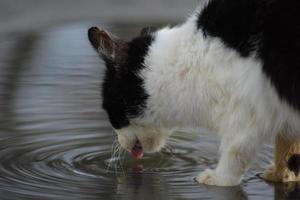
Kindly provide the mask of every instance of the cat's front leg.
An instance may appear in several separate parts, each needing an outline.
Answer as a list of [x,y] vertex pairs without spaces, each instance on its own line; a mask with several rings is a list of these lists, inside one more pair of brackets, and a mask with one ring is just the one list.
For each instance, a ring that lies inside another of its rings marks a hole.
[[220,149],[221,153],[221,157],[217,166],[215,170],[208,169],[199,174],[199,176],[195,179],[200,183],[208,185],[223,186],[235,186],[240,184],[242,175],[249,167],[249,165],[255,156],[257,147],[257,142],[245,139],[237,138],[235,139],[237,140],[229,142],[231,140],[223,141]]
[[[199,183],[206,184],[206,185],[223,186],[235,186],[240,184],[241,178],[242,175],[245,170],[245,164],[242,164],[240,159],[236,157],[240,157],[242,155],[233,155],[236,153],[232,152],[225,152],[227,153],[222,153],[221,158],[218,164],[216,169],[207,169],[200,173],[196,179]],[[246,161],[241,161],[244,162]]]

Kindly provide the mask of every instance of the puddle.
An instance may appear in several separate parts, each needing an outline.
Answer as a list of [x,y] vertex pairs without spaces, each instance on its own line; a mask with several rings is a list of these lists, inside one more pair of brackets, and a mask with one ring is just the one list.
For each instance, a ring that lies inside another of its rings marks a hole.
[[[300,195],[299,191],[295,190],[296,186],[270,185],[258,178],[257,174],[263,171],[272,158],[273,146],[265,145],[255,165],[245,176],[243,184],[239,187],[227,188],[209,187],[198,184],[192,180],[198,173],[208,167],[215,167],[218,157],[217,152],[218,142],[203,133],[177,133],[171,137],[166,148],[162,152],[146,156],[143,160],[136,161],[127,156],[126,152],[116,151],[115,136],[110,126],[105,113],[101,107],[100,86],[104,65],[89,45],[86,34],[87,30],[94,23],[81,23],[57,27],[50,30],[28,33],[24,35],[17,35],[0,44],[0,164],[0,199],[16,200],[21,199],[53,199],[57,200],[94,199],[141,199],[145,200],[172,199],[224,199],[232,200],[259,199],[263,200],[272,199],[297,199]],[[123,38],[128,39],[138,33],[142,26],[136,25],[109,25],[109,29]]]

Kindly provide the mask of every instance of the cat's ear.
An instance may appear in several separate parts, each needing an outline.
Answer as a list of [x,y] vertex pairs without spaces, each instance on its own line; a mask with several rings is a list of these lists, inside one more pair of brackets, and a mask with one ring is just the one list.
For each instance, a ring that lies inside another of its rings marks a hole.
[[156,30],[157,32],[157,28],[152,26],[147,26],[149,27],[145,27],[141,30],[140,35],[144,36],[149,35],[155,32]]
[[88,36],[91,43],[94,48],[103,56],[107,59],[118,63],[123,61],[126,59],[127,55],[128,44],[120,39],[116,37],[104,30],[102,30],[96,27],[93,27],[88,30]]

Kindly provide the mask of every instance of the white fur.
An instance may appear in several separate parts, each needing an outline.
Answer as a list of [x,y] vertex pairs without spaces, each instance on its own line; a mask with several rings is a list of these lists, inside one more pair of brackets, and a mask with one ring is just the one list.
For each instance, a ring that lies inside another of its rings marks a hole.
[[[134,120],[134,124],[166,130],[188,128],[205,128],[217,133],[221,140],[220,152],[221,156],[218,166],[215,170],[207,170],[196,177],[199,182],[211,185],[230,186],[239,184],[243,174],[247,169],[260,145],[267,137],[273,137],[284,129],[288,127],[291,133],[300,132],[300,122],[298,114],[284,102],[280,100],[275,90],[267,77],[263,74],[261,62],[253,56],[248,58],[241,58],[237,52],[225,46],[220,39],[209,37],[205,38],[200,30],[196,28],[196,17],[192,16],[185,24],[172,28],[164,28],[156,33],[156,37],[145,60],[146,69],[141,72],[140,76],[144,79],[146,91],[149,95],[146,111],[142,117]],[[130,131],[137,128],[129,127]],[[121,136],[123,131],[119,130]]]

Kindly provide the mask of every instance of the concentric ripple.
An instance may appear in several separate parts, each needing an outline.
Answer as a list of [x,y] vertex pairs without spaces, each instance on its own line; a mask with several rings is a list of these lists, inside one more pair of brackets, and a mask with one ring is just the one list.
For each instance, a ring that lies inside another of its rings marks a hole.
[[[72,137],[64,135],[61,136],[48,134],[34,135],[24,135],[20,137],[9,138],[1,141],[0,146],[6,146],[1,151],[1,164],[0,168],[1,174],[0,188],[23,195],[27,195],[28,191],[32,196],[42,196],[46,193],[58,195],[62,193],[69,192],[70,198],[76,198],[88,195],[87,191],[96,191],[98,187],[100,193],[106,187],[111,187],[118,178],[124,178],[132,176],[136,174],[147,174],[149,175],[158,173],[167,177],[177,175],[181,168],[190,172],[197,163],[196,159],[192,156],[188,156],[192,150],[181,150],[175,153],[169,150],[165,150],[160,153],[151,155],[146,155],[145,159],[137,161],[127,156],[126,152],[122,153],[119,157],[113,157],[111,151],[112,137],[108,135],[102,136],[99,134],[89,134],[84,138],[80,135],[72,135]],[[110,128],[106,128],[108,134]]]

